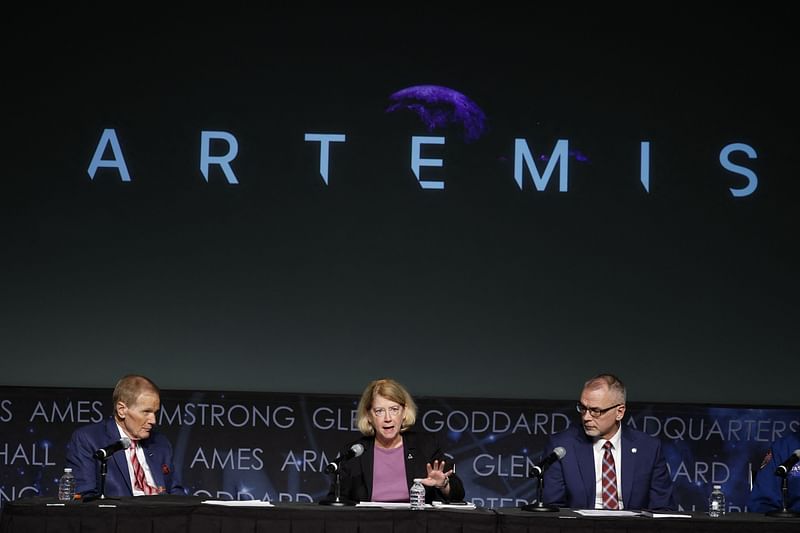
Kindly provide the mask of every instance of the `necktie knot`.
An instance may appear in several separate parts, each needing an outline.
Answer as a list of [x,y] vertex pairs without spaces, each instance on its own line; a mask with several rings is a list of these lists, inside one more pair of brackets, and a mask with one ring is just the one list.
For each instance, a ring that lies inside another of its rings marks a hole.
[[613,445],[610,441],[606,441],[603,446],[604,449],[608,450],[613,449]]

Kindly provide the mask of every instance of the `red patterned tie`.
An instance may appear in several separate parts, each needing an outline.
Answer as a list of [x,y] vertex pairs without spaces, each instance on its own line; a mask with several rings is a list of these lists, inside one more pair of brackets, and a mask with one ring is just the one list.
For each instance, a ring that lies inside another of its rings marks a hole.
[[611,452],[612,444],[607,440],[603,446],[605,450],[602,463],[602,486],[603,492],[602,496],[604,509],[618,509],[619,505],[617,487],[617,479],[616,475],[615,462]]
[[138,459],[136,451],[137,449],[137,441],[133,440],[131,442],[131,448],[132,452],[131,459],[134,475],[134,487],[137,489],[142,491],[146,495],[151,495],[155,493],[154,489],[147,484],[144,470]]

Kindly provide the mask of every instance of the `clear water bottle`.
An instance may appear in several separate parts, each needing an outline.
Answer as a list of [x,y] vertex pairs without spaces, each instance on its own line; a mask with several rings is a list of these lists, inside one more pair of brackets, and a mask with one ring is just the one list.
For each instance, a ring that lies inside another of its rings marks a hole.
[[721,485],[713,485],[713,487],[709,497],[708,513],[710,517],[720,517],[724,515],[726,506],[725,495],[722,489]]
[[421,482],[421,478],[415,478],[413,484],[410,489],[410,506],[411,510],[425,510],[425,501],[426,491],[424,486]]
[[58,486],[58,499],[64,501],[69,501],[75,498],[76,481],[71,468],[65,468],[64,472],[59,481]]

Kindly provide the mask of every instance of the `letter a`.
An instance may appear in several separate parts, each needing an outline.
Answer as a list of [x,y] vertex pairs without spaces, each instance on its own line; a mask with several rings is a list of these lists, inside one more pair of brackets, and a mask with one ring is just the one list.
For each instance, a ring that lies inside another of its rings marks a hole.
[[[104,129],[88,169],[89,176],[93,181],[97,169],[101,167],[106,168],[115,168],[119,171],[122,182],[129,182],[131,179],[114,129]],[[102,157],[108,145],[110,144],[114,159],[109,160],[104,160]]]

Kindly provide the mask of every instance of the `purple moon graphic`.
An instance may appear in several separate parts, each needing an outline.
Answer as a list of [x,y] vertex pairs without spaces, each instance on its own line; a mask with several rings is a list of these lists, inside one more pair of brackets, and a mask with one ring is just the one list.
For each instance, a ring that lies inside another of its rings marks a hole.
[[486,116],[477,104],[465,95],[455,90],[446,87],[434,85],[419,85],[402,89],[390,95],[389,99],[391,103],[385,113],[391,113],[401,110],[409,110],[417,114],[430,133],[437,128],[452,126],[459,126],[463,131],[463,139],[467,144],[478,140],[486,131]]

